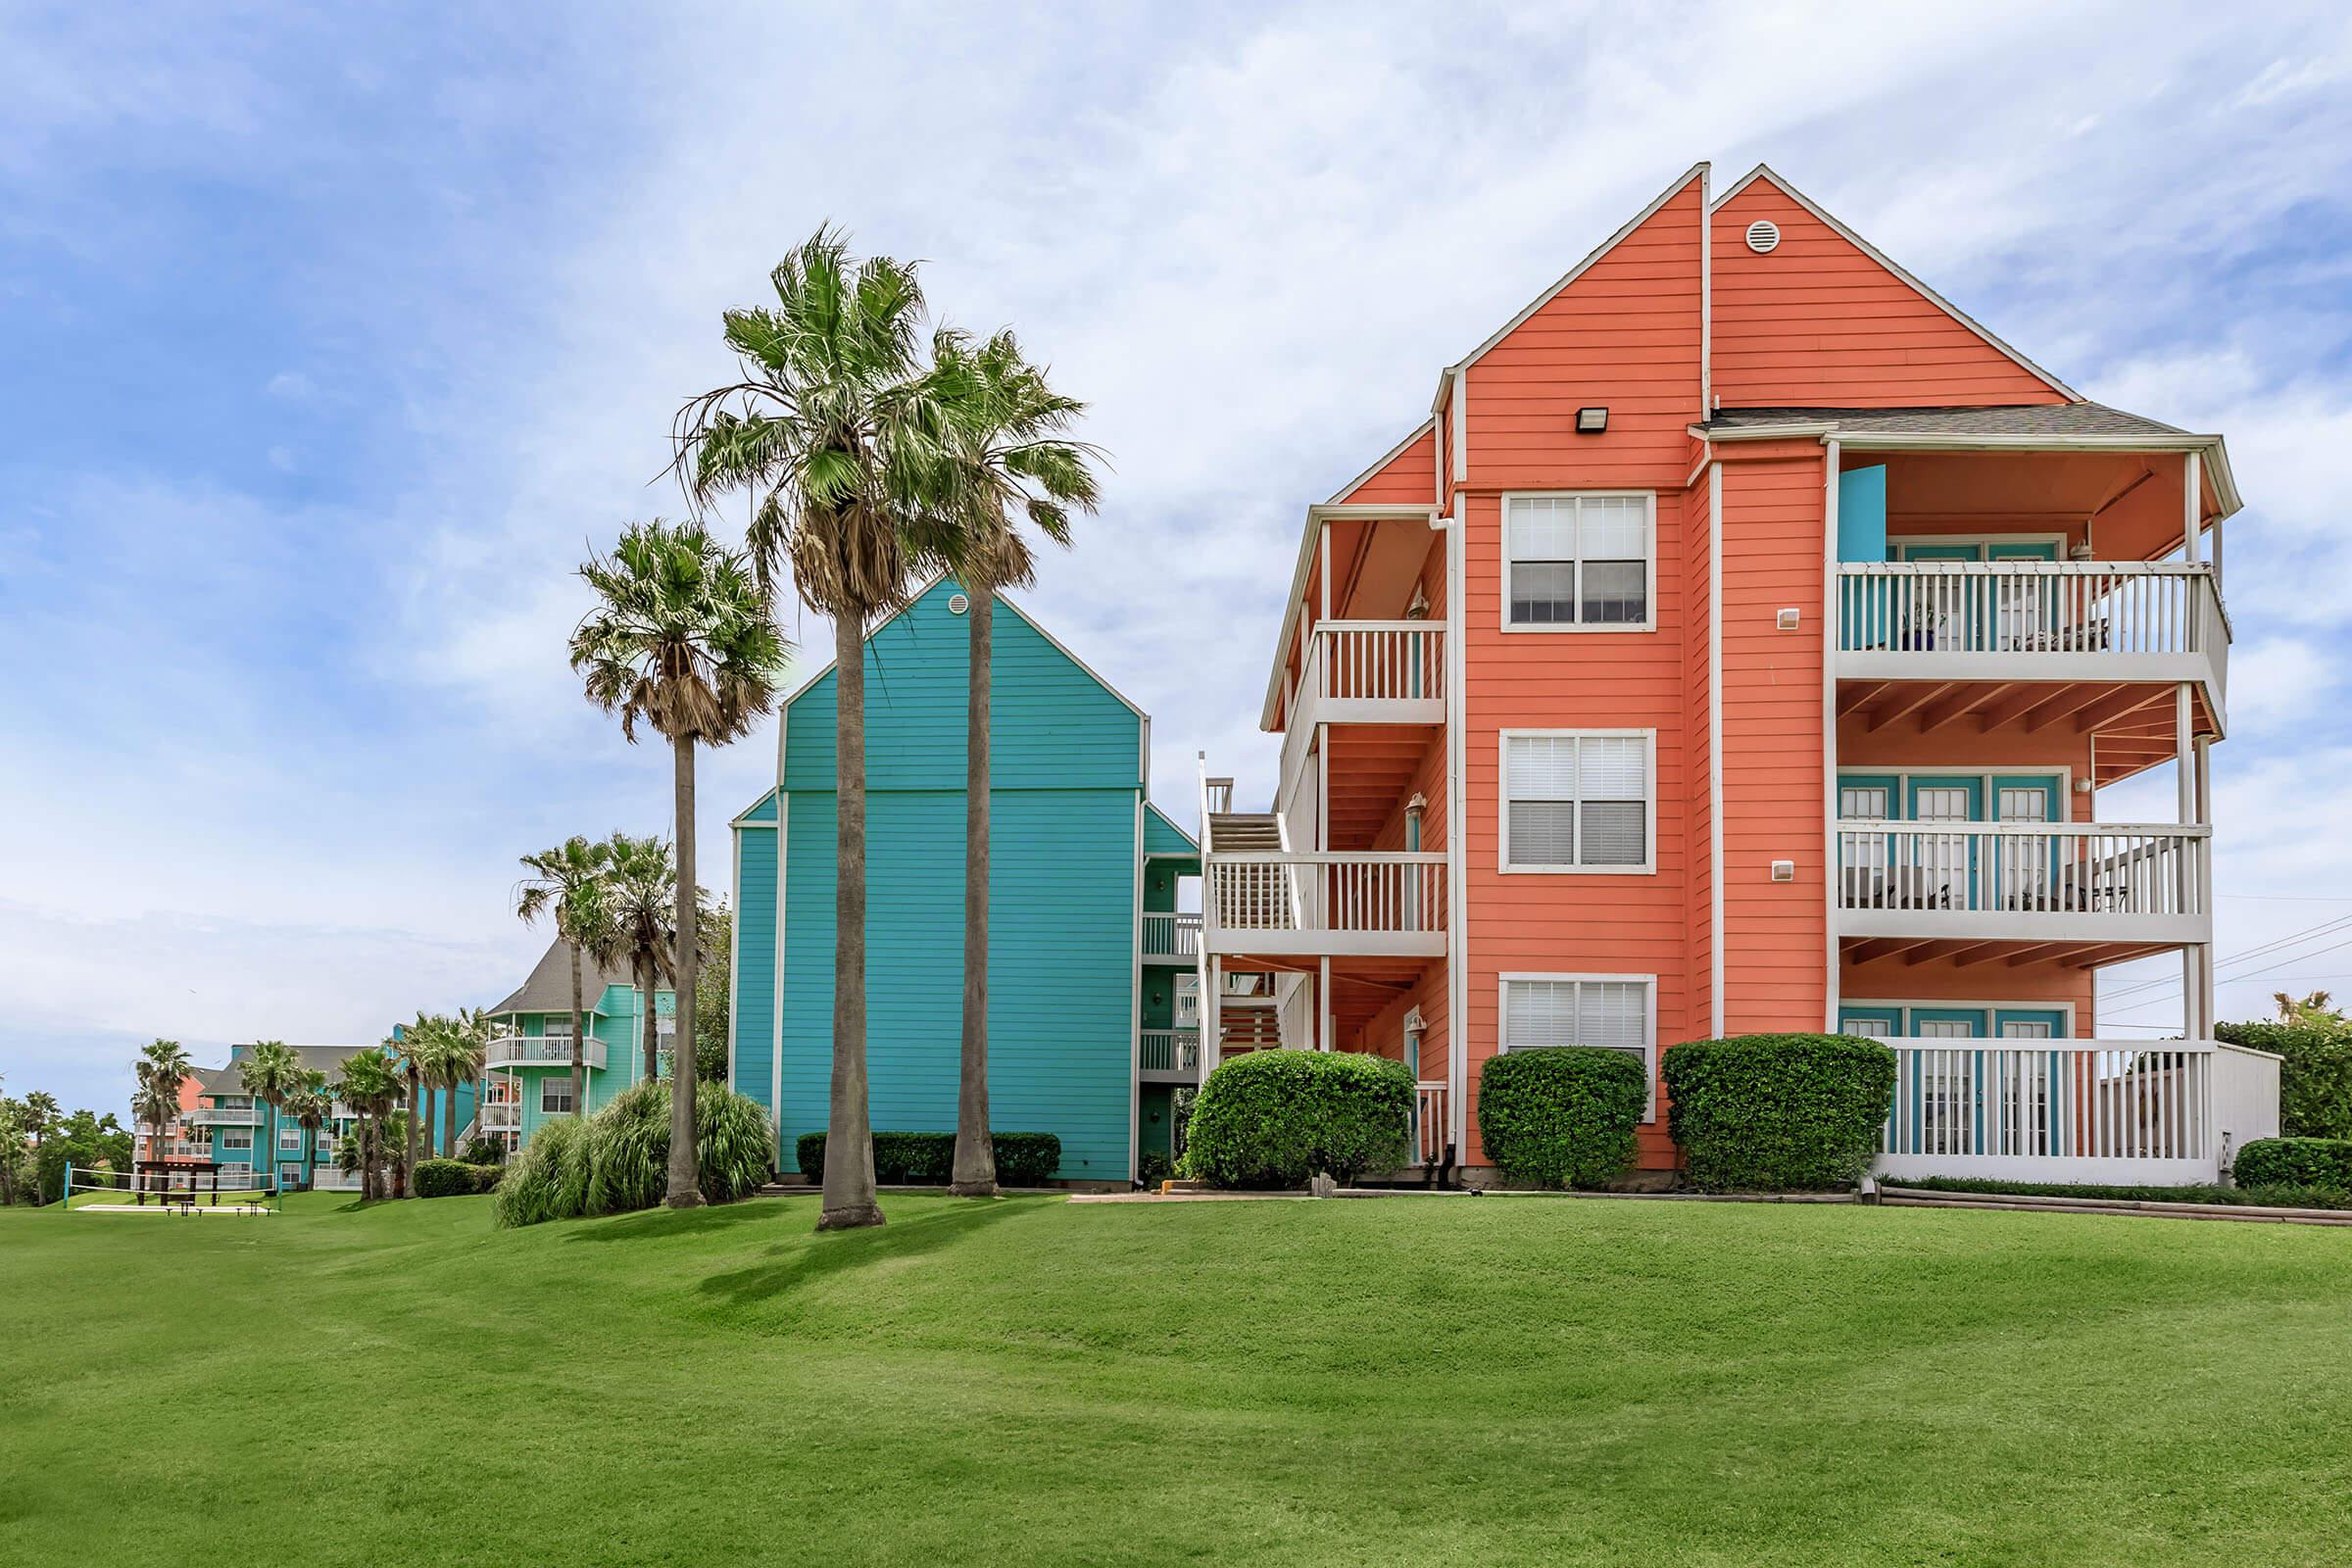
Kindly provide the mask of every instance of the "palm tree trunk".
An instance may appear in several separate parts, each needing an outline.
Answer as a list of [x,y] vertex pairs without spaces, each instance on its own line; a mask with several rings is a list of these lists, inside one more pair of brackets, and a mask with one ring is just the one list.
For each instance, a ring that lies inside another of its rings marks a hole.
[[960,1076],[957,1124],[950,1192],[956,1197],[995,1197],[997,1190],[987,1082],[991,750],[990,735],[993,671],[993,593],[983,584],[969,584],[968,631],[966,833]]
[[401,1178],[403,1196],[413,1196],[415,1191],[413,1178],[418,1155],[420,1127],[425,1111],[420,1092],[420,1079],[413,1059],[407,1070],[409,1090],[410,1113],[407,1122],[404,1154],[404,1165]]
[[582,992],[582,954],[578,944],[571,944],[570,950],[571,1022],[570,1071],[573,1111],[574,1116],[585,1116],[584,1058],[582,1033],[584,1013]]
[[641,1011],[639,1029],[642,1069],[641,1081],[651,1081],[659,1076],[657,999],[654,966],[649,953],[641,951],[633,956],[633,978],[636,984]]
[[369,1118],[365,1110],[355,1106],[357,1113],[356,1130],[362,1179],[362,1202],[373,1201],[377,1196],[377,1179],[373,1154],[373,1137]]
[[454,1077],[440,1086],[445,1099],[444,1106],[442,1154],[444,1158],[455,1159],[457,1151],[457,1081]]
[[[696,784],[693,735],[672,738],[677,881],[674,1027],[671,1072],[671,1129],[666,1204],[674,1209],[701,1206],[695,1110],[697,1080],[691,1047],[696,977],[698,898],[695,858]],[[651,1041],[655,1024],[649,993],[645,1026]]]
[[836,961],[833,1030],[834,1044],[820,1212],[819,1231],[884,1224],[875,1194],[866,1056],[865,956],[866,871],[862,610],[836,613],[836,786],[837,819]]

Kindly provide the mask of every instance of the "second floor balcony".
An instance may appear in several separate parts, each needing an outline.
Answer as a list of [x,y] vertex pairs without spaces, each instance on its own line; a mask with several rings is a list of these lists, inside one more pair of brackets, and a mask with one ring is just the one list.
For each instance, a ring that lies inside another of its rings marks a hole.
[[1838,861],[1834,891],[1839,930],[1844,936],[2168,944],[2210,941],[2210,828],[2202,825],[2061,823],[1932,823],[1845,820],[1837,824]]
[[206,1106],[181,1111],[181,1120],[184,1125],[194,1128],[232,1127],[257,1127],[262,1124],[263,1112],[259,1106]]
[[2217,725],[2223,716],[2230,631],[2211,566],[2199,564],[2000,560],[1842,563],[1838,568],[1835,633],[1838,679],[1853,692],[1853,706],[1886,707],[1868,690],[1873,682],[2095,683],[2102,687],[2190,683],[2200,688]]
[[1191,964],[1197,961],[1202,918],[1197,913],[1146,912],[1142,917],[1142,952],[1146,961]]
[[480,1105],[478,1113],[480,1128],[485,1133],[517,1131],[521,1124],[521,1105],[519,1102],[508,1101],[504,1102],[486,1102]]
[[[484,1065],[488,1068],[560,1065],[568,1067],[572,1058],[572,1037],[567,1034],[551,1034],[536,1037],[510,1035],[496,1037],[488,1044]],[[581,1043],[583,1064],[592,1069],[602,1070],[608,1061],[604,1041],[589,1037]]]
[[1446,950],[1446,857],[1433,853],[1264,852],[1209,855],[1203,869],[1203,940],[1212,954],[1254,954],[1276,956],[1442,956]]

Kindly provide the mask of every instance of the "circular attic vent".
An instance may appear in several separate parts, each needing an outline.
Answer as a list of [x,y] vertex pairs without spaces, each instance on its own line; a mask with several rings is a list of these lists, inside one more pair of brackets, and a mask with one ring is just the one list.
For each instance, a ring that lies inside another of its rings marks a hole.
[[1759,220],[1749,225],[1745,233],[1745,243],[1750,250],[1758,254],[1766,254],[1774,250],[1781,241],[1781,232],[1776,223],[1768,220]]
[[947,605],[953,614],[963,615],[969,609],[969,599],[965,594],[958,592],[952,595]]

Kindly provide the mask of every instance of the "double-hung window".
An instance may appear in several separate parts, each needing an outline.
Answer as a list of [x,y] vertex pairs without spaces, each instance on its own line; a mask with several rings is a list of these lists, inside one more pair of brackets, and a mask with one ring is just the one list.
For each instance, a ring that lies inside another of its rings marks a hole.
[[1502,818],[1500,826],[1501,869],[1508,871],[1646,873],[1654,870],[1654,731],[1504,731],[1501,738]]
[[222,1130],[220,1146],[223,1152],[247,1152],[254,1149],[254,1133],[250,1128]]
[[1503,1052],[1557,1047],[1586,1047],[1625,1051],[1642,1058],[1653,1088],[1655,1082],[1654,977],[1623,975],[1507,974],[1501,975],[1499,1049]]
[[1647,630],[1653,625],[1654,498],[1646,493],[1511,495],[1504,498],[1504,628],[1511,630]]
[[571,1080],[567,1074],[548,1075],[541,1083],[541,1114],[564,1114],[571,1112],[574,1107]]

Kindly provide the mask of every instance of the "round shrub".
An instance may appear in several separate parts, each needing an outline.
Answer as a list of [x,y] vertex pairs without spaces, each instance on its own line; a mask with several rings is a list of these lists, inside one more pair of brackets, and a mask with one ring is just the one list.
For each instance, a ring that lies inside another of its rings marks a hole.
[[1883,1044],[1861,1038],[1807,1034],[1772,1034],[1690,1042],[1675,1046],[1663,1057],[1663,1075],[1670,1100],[1670,1130],[1684,1156],[1687,1179],[1704,1191],[1831,1191],[1855,1185],[1877,1155],[1897,1074],[1894,1054]]
[[2301,1186],[2352,1191],[2352,1139],[2283,1137],[2249,1141],[2236,1152],[2231,1171],[2232,1180],[2241,1187]]
[[459,1160],[434,1158],[420,1161],[413,1172],[416,1196],[424,1199],[470,1195],[476,1191],[471,1168]]
[[2279,1080],[2280,1133],[2289,1138],[2352,1139],[2352,1028],[2312,1022],[2226,1023],[2215,1026],[2215,1037],[2229,1044],[2280,1055]]
[[1642,1057],[1617,1050],[1571,1047],[1514,1051],[1488,1058],[1481,1072],[1478,1104],[1479,1133],[1488,1156],[1512,1183],[1549,1188],[1599,1188],[1621,1175],[1634,1160],[1636,1126],[1645,1113],[1650,1089]]
[[1228,1059],[1211,1072],[1193,1102],[1184,1166],[1190,1176],[1221,1187],[1296,1187],[1319,1171],[1348,1183],[1367,1170],[1399,1168],[1407,1161],[1415,1081],[1402,1063],[1356,1053],[1265,1051]]
[[577,1216],[585,1212],[589,1180],[586,1128],[578,1118],[567,1116],[543,1124],[521,1151],[497,1189],[493,1208],[494,1223],[503,1227],[514,1227]]

